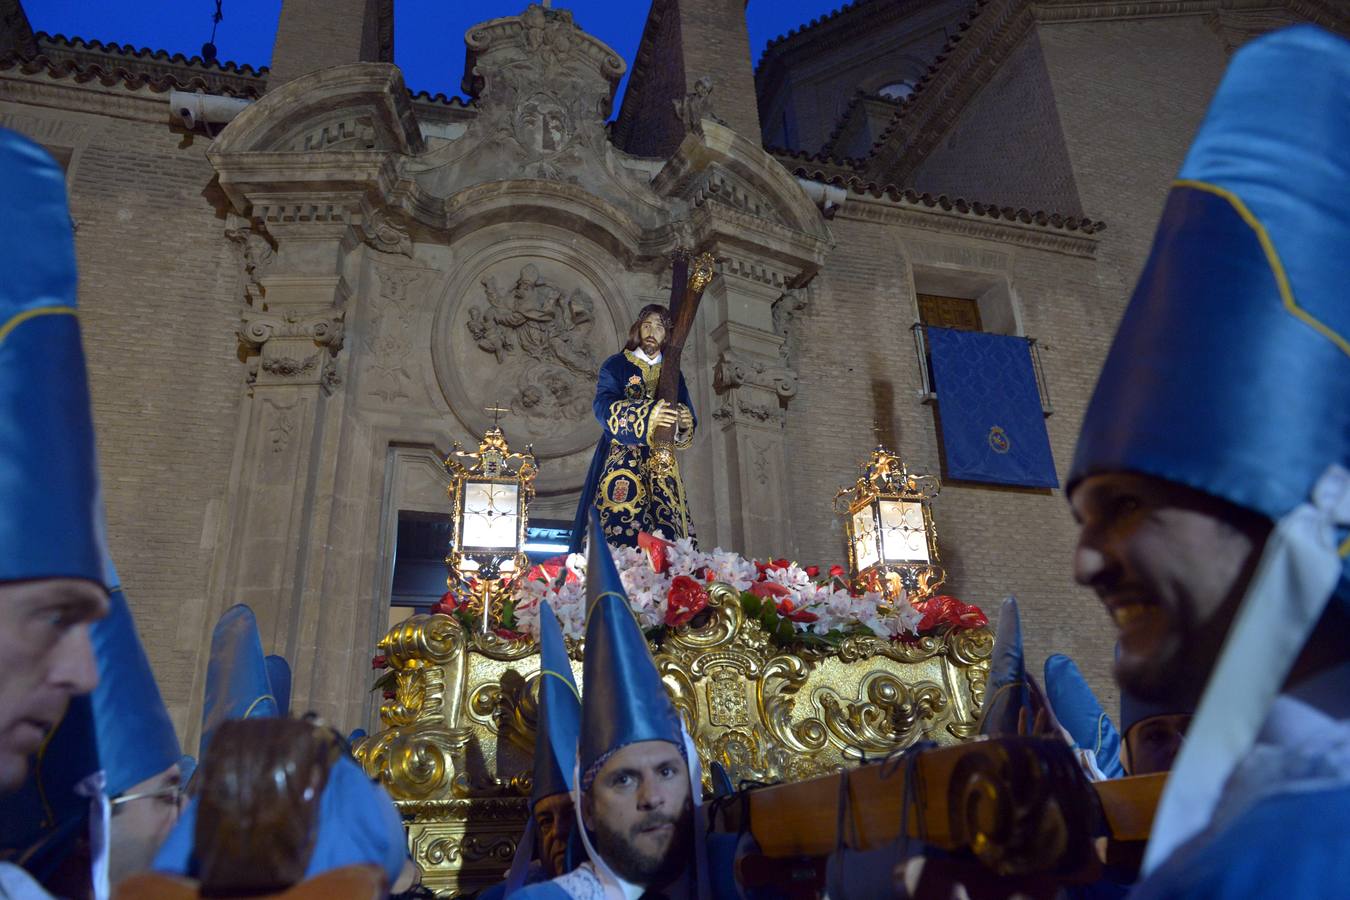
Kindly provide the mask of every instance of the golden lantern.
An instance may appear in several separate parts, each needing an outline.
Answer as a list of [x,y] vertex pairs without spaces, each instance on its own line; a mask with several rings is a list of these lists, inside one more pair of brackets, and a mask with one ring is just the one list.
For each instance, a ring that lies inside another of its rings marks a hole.
[[931,510],[931,499],[940,492],[940,480],[936,475],[911,473],[901,459],[879,444],[868,460],[861,464],[861,473],[854,485],[837,491],[834,503],[835,512],[843,518],[848,545],[850,566],[855,585],[858,589],[882,591],[890,600],[898,599],[903,588],[912,599],[923,599],[933,594],[946,578],[941,568]]
[[523,453],[511,451],[500,428],[495,423],[485,433],[476,451],[465,451],[457,441],[444,463],[452,477],[448,492],[453,504],[453,527],[450,551],[445,561],[449,571],[448,585],[453,589],[457,585],[469,595],[470,611],[481,617],[481,629],[485,634],[500,622],[502,601],[509,594],[515,578],[527,569],[524,547],[527,524],[528,503],[534,496],[533,482],[538,469],[530,444]]

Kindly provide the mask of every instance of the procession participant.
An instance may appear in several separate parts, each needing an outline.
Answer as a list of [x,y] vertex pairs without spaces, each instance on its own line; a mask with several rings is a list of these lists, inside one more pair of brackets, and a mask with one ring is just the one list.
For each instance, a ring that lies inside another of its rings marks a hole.
[[[32,758],[42,750],[74,699],[92,690],[98,679],[88,626],[107,612],[108,602],[102,576],[97,473],[86,373],[77,320],[75,252],[63,170],[38,144],[0,127],[0,221],[25,233],[25,240],[0,244],[0,404],[0,630],[0,796],[14,794],[30,775]],[[47,894],[20,867],[0,861],[0,893],[15,897],[43,897]],[[10,814],[21,798],[5,797],[5,826],[23,829],[33,824]],[[85,818],[91,799],[71,794],[68,811]],[[91,728],[87,698],[78,719]],[[84,775],[96,773],[96,763]]]
[[109,880],[113,885],[131,873],[146,870],[179,815],[186,777],[179,765],[183,758],[177,736],[142,645],[117,572],[109,560],[105,574],[111,593],[111,613],[93,626],[92,633],[100,680],[92,696],[99,761],[106,775],[105,791],[111,801],[109,836]]
[[1121,756],[1123,766],[1130,776],[1170,771],[1182,745],[1194,711],[1194,705],[1184,705],[1180,703],[1147,703],[1126,690],[1121,690],[1120,715],[1122,733]]
[[1064,654],[1053,654],[1046,659],[1044,666],[1045,691],[1055,719],[1064,730],[1084,769],[1092,780],[1114,779],[1124,776],[1121,736],[1073,660]]
[[587,580],[588,612],[577,779],[573,788],[580,833],[590,858],[565,876],[528,886],[513,896],[527,900],[553,900],[607,897],[613,900],[634,900],[639,897],[697,898],[738,895],[731,872],[735,837],[704,834],[698,757],[660,677],[643,634],[631,610],[603,534],[599,511],[592,512]]
[[534,765],[530,804],[530,815],[506,881],[480,894],[482,900],[509,897],[525,885],[554,878],[567,872],[568,845],[575,816],[571,794],[581,716],[580,694],[573,678],[561,629],[550,605],[545,601],[540,604],[540,662]]
[[370,780],[348,753],[338,733],[310,722],[279,718],[255,617],[247,606],[237,605],[226,612],[214,631],[208,672],[199,786],[152,863],[156,872],[198,879],[204,893],[275,890],[350,865],[374,865],[383,870],[386,888],[398,880],[407,860],[406,838],[398,812],[384,789]]
[[1350,306],[1344,301],[1350,262],[1350,42],[1309,25],[1256,39],[1236,53],[1168,197],[1154,246],[1112,346],[1085,418],[1068,489],[1081,530],[1074,563],[1078,580],[1096,591],[1117,625],[1121,648],[1115,671],[1122,688],[1148,701],[1200,702],[1155,817],[1137,897],[1339,897],[1350,874],[1350,656],[1344,637],[1350,627],[1350,539]]
[[571,552],[580,552],[592,508],[599,509],[605,540],[614,545],[635,546],[640,532],[663,534],[667,539],[693,537],[693,529],[681,487],[678,464],[670,475],[653,477],[648,463],[652,452],[650,437],[657,426],[674,427],[674,447],[684,450],[692,443],[697,423],[683,374],[679,382],[679,403],[672,405],[655,397],[671,323],[667,309],[654,303],[643,307],[632,325],[624,350],[609,357],[600,368],[593,410],[603,429],[580,499],[573,525]]

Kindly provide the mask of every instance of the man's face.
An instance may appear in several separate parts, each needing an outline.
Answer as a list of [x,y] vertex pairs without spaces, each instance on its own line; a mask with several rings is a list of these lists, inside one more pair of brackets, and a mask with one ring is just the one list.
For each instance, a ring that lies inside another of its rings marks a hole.
[[1171,714],[1150,717],[1137,722],[1128,729],[1124,737],[1124,761],[1130,775],[1140,775],[1169,771],[1184,742],[1184,735],[1192,716],[1185,714]]
[[115,799],[110,822],[109,849],[110,882],[114,885],[127,876],[150,869],[154,857],[180,815],[182,800],[179,765],[174,763],[169,768],[134,786]]
[[97,671],[89,635],[89,623],[107,614],[109,601],[103,588],[81,579],[62,578],[0,583],[0,794],[18,788],[26,777],[28,757],[38,750],[47,733],[61,720],[71,697],[91,691],[97,685]]
[[1108,473],[1087,478],[1075,487],[1070,503],[1081,528],[1074,559],[1075,579],[1096,592],[1117,626],[1119,650],[1114,673],[1122,688],[1149,702],[1194,702],[1214,665],[1269,528],[1268,520],[1205,494],[1161,479],[1130,473]]
[[687,767],[676,746],[664,741],[644,741],[624,747],[607,760],[582,800],[586,826],[595,833],[597,851],[619,876],[631,883],[646,887],[660,887],[676,879],[688,866],[693,826],[691,797]]
[[665,342],[667,331],[660,317],[652,314],[643,319],[639,326],[639,339],[641,348],[648,356],[653,356],[660,351]]
[[573,805],[569,793],[559,793],[542,798],[535,804],[533,814],[540,841],[540,857],[549,877],[556,877],[566,873],[566,851],[574,817]]

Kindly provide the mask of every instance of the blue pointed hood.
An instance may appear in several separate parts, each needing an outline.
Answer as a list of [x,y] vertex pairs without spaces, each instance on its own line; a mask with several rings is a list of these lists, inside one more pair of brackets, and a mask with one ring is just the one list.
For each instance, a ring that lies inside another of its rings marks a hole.
[[274,716],[280,714],[277,702],[271,691],[265,659],[254,613],[247,605],[239,604],[226,611],[213,631],[210,659],[208,665],[202,732],[199,756],[204,758],[209,749],[210,738],[220,723],[229,719]]
[[100,515],[95,447],[85,364],[76,312],[76,269],[71,217],[67,205],[64,172],[43,148],[16,133],[0,128],[0,220],[23,238],[0,241],[0,435],[0,582],[53,577],[74,577],[102,583],[102,556],[96,523]]
[[177,736],[141,642],[130,610],[115,569],[108,562],[106,578],[110,591],[110,613],[92,626],[91,636],[99,674],[99,683],[92,695],[100,761],[106,773],[108,796],[115,797],[178,762],[182,754]]
[[1045,690],[1056,719],[1072,736],[1077,746],[1094,753],[1099,770],[1109,778],[1118,778],[1125,774],[1121,759],[1121,739],[1120,734],[1099,702],[1074,661],[1064,654],[1053,654],[1046,659],[1044,667]]
[[289,715],[292,680],[292,673],[289,663],[281,655],[268,655],[265,659],[265,663],[269,684],[277,706],[279,715],[285,717]]
[[990,660],[990,667],[979,722],[979,734],[987,735],[1016,734],[1018,729],[1018,714],[1028,703],[1022,634],[1016,597],[1010,596],[1001,603]]
[[681,720],[665,688],[642,631],[631,610],[600,523],[598,510],[592,510],[589,554],[587,570],[587,599],[588,607],[583,682],[586,687],[582,702],[581,732],[579,759],[583,790],[597,770],[612,753],[628,744],[656,740],[670,742],[684,751]]
[[572,674],[561,628],[548,602],[542,602],[540,611],[541,668],[538,683],[538,708],[531,806],[549,795],[571,792],[581,721],[581,699]]
[[[1235,55],[1168,197],[1149,257],[1120,324],[1083,422],[1068,486],[1100,472],[1133,471],[1181,483],[1277,520],[1310,498],[1315,481],[1332,462],[1350,467],[1350,307],[1345,298],[1350,270],[1350,41],[1312,26],[1296,26],[1250,42]],[[1337,595],[1350,603],[1350,568],[1343,568]]]

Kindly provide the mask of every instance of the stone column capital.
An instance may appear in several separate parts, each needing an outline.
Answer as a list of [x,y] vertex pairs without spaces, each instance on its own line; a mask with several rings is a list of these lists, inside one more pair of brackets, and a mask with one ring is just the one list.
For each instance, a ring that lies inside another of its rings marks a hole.
[[345,326],[345,309],[329,309],[315,311],[259,312],[246,310],[237,333],[242,344],[258,353],[250,373],[256,385],[283,384],[291,385],[320,384],[330,388],[335,384],[336,374],[332,363],[343,345]]

